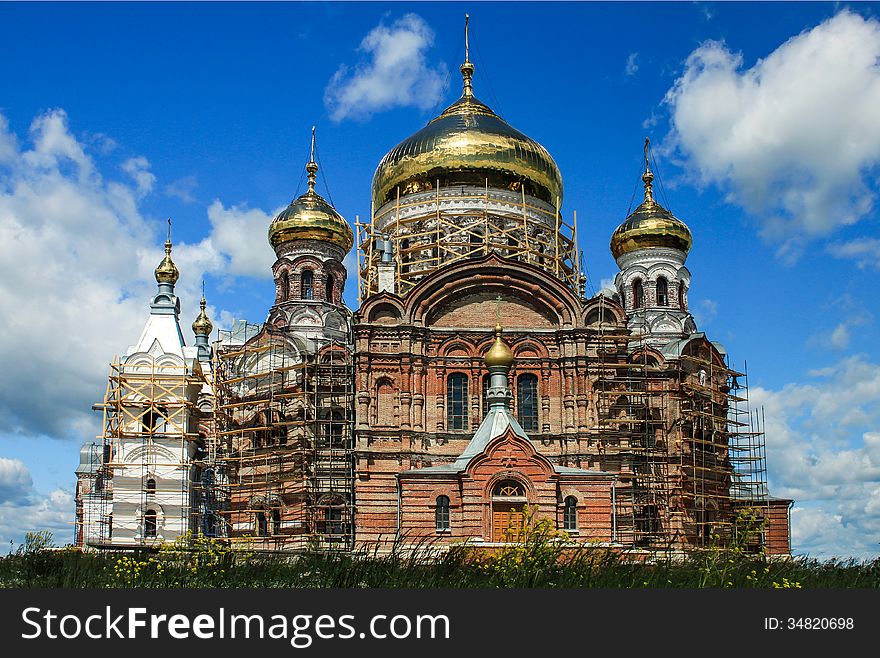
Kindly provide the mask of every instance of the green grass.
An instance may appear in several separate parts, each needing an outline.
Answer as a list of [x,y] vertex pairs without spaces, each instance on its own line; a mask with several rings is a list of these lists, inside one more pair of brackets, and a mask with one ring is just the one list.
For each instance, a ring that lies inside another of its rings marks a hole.
[[491,554],[463,545],[441,554],[425,546],[404,554],[304,554],[284,556],[231,551],[218,542],[202,539],[165,546],[157,552],[85,553],[72,549],[46,550],[46,542],[34,541],[0,560],[0,587],[88,588],[140,587],[302,588],[307,587],[358,588],[505,588],[514,587],[701,588],[706,587],[763,588],[796,587],[809,588],[880,588],[880,558],[872,561],[806,559],[770,560],[732,548],[707,550],[683,559],[666,559],[650,564],[635,562],[607,549],[565,547],[553,533],[537,531],[517,543]]

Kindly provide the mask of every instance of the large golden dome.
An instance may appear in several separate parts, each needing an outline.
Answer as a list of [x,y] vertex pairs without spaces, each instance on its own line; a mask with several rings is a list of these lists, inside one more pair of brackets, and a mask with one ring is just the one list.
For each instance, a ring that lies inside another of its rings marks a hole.
[[269,226],[268,238],[273,248],[286,241],[297,239],[312,239],[330,242],[339,246],[348,252],[353,245],[354,240],[352,228],[341,215],[320,195],[314,189],[318,167],[314,160],[314,130],[313,128],[312,145],[312,156],[306,167],[308,174],[308,190],[301,196],[293,200],[289,206],[276,216]]
[[626,253],[649,247],[665,247],[677,249],[687,254],[692,246],[692,235],[687,225],[654,200],[652,190],[653,174],[648,167],[642,178],[645,185],[645,201],[615,230],[610,243],[611,252],[615,259]]
[[490,186],[517,189],[524,184],[526,193],[556,206],[562,202],[563,187],[561,173],[548,151],[541,145],[512,127],[473,96],[471,81],[474,65],[466,60],[461,69],[464,80],[463,95],[425,127],[399,144],[384,156],[374,174],[372,192],[374,211],[396,198],[398,187],[401,195],[433,188],[439,179],[441,186],[460,184],[485,185],[487,178]]

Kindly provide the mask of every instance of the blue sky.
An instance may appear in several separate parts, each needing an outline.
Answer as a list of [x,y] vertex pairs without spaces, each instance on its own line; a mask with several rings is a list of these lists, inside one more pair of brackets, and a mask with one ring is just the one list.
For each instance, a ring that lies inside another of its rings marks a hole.
[[[700,328],[726,346],[736,367],[748,361],[753,402],[765,405],[772,493],[798,499],[793,515],[794,551],[819,556],[877,556],[880,537],[880,354],[874,281],[880,267],[877,193],[880,24],[874,3],[497,3],[93,4],[1,4],[0,9],[0,351],[6,376],[0,384],[0,547],[34,527],[52,527],[61,542],[72,537],[72,491],[79,444],[100,429],[90,406],[102,398],[109,361],[136,340],[145,319],[167,218],[172,216],[186,332],[195,316],[202,277],[215,326],[242,317],[262,322],[274,295],[265,227],[273,214],[304,190],[310,127],[317,125],[320,190],[350,222],[369,215],[371,177],[381,156],[458,96],[464,12],[470,12],[476,95],[552,153],[564,175],[566,216],[577,210],[580,240],[594,291],[617,272],[607,244],[638,189],[643,138],[650,135],[667,204],[693,231],[691,304]],[[356,307],[352,270],[344,296]]]

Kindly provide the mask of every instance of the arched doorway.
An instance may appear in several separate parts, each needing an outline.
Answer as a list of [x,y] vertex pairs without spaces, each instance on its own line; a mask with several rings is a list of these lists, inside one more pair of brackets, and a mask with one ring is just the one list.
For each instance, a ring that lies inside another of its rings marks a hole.
[[525,523],[525,506],[527,502],[525,487],[522,483],[512,479],[506,479],[497,483],[492,489],[492,542],[506,542],[522,540]]

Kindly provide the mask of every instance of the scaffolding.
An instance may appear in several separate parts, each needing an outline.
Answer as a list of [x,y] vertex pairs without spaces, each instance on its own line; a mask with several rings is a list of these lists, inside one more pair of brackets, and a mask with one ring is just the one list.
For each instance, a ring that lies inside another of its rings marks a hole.
[[487,179],[485,187],[453,186],[442,188],[439,179],[433,191],[407,195],[383,206],[368,223],[356,222],[357,247],[359,254],[359,301],[379,292],[378,269],[382,256],[376,240],[390,240],[393,245],[395,272],[395,289],[399,295],[405,294],[423,277],[442,266],[465,259],[477,258],[492,252],[540,267],[554,274],[573,290],[578,291],[580,272],[577,244],[576,213],[571,223],[565,220],[557,208],[527,196],[521,186],[516,190],[491,189]]
[[78,520],[77,539],[83,545],[125,547],[151,546],[163,540],[183,534],[190,529],[192,501],[190,495],[193,461],[199,434],[191,430],[195,424],[195,398],[203,380],[186,365],[151,358],[128,362],[112,362],[104,401],[93,408],[103,412],[103,433],[88,451],[91,455],[86,474],[80,480],[81,516]]
[[[746,538],[750,550],[758,550],[765,545],[767,523],[779,521],[769,513],[764,435],[757,416],[749,407],[747,375],[730,368],[724,357],[705,342],[690,342],[682,354],[661,359],[651,353],[646,334],[634,335],[610,322],[598,321],[589,342],[588,366],[595,416],[589,439],[596,468],[617,474],[614,485],[614,541],[630,547],[657,550],[678,550],[728,545],[746,527],[738,517],[744,510],[755,517],[754,526],[765,531]],[[600,301],[599,320],[604,310]]]
[[221,331],[214,345],[214,431],[199,488],[199,524],[204,534],[228,540],[232,545],[265,551],[352,549],[354,538],[354,465],[351,441],[353,404],[352,365],[349,349],[341,341],[305,339],[293,332],[242,322],[229,331]]

